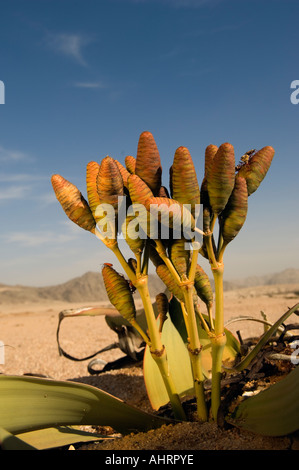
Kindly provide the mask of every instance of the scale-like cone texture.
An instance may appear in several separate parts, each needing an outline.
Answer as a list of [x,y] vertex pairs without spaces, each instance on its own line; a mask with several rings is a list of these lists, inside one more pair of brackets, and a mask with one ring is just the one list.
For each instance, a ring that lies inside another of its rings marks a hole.
[[134,214],[138,214],[138,218],[140,222],[140,225],[143,231],[148,235],[150,234],[150,216],[146,209],[145,204],[148,199],[153,196],[152,192],[145,182],[137,175],[131,175],[128,179],[128,188],[132,204],[132,209]]
[[167,188],[163,186],[162,185],[159,191],[158,197],[165,197],[169,198],[169,194]]
[[150,244],[149,247],[149,256],[151,261],[155,267],[159,266],[160,264],[164,264],[164,262],[156,250],[156,248]]
[[105,265],[102,270],[102,273],[107,293],[110,301],[123,317],[129,322],[135,319],[136,315],[136,311],[134,302],[131,290],[128,281],[121,275],[110,266]]
[[[122,232],[126,241],[133,253],[137,254],[142,252],[144,248],[145,242],[145,238],[137,237],[137,234],[141,232],[140,228],[137,223],[137,218],[134,216],[127,216],[122,226]],[[143,234],[144,236],[144,231]]]
[[137,267],[137,263],[136,259],[132,258],[129,258],[128,261],[128,263],[130,267],[134,272],[135,273],[136,273]]
[[130,155],[125,158],[125,162],[126,168],[131,174],[135,174],[136,160],[133,156]]
[[225,209],[221,215],[221,231],[224,243],[227,244],[234,239],[241,229],[246,219],[248,206],[248,197],[246,180],[240,176],[235,179],[235,186]]
[[173,198],[182,204],[190,204],[193,217],[195,213],[195,204],[200,204],[200,190],[194,165],[189,150],[185,147],[181,147],[176,150],[171,172],[172,196]]
[[152,216],[159,220],[160,223],[164,224],[168,224],[169,227],[174,229],[180,232],[180,227],[184,227],[186,231],[190,230],[194,230],[195,226],[195,221],[188,209],[186,208],[176,200],[164,197],[151,197],[145,202],[145,206],[148,212],[152,213]]
[[139,176],[135,175],[130,175],[128,179],[128,188],[131,200],[133,204],[140,204],[145,205],[145,202],[151,197],[153,197],[153,193],[149,187]]
[[158,293],[156,297],[156,301],[158,314],[164,317],[166,317],[168,312],[169,304],[168,299],[165,293]]
[[168,268],[165,264],[162,264],[157,266],[156,271],[161,280],[162,280],[168,289],[178,300],[183,301],[184,301],[184,297],[182,291],[178,285],[177,284]]
[[205,178],[208,175],[211,168],[212,167],[214,158],[217,152],[218,148],[216,145],[210,144],[210,145],[206,147],[205,154]]
[[211,205],[209,199],[207,180],[209,173],[213,163],[214,158],[219,148],[211,143],[205,150],[205,172],[203,180],[201,185],[200,194],[201,202],[203,209],[203,228],[204,232],[209,232],[210,228],[210,225],[212,217],[212,210]]
[[266,146],[257,152],[250,158],[248,163],[244,164],[240,169],[237,175],[246,179],[248,194],[249,196],[255,192],[265,177],[270,167],[273,158],[275,153],[274,149],[270,146]]
[[209,195],[209,199],[213,213],[217,215],[223,211],[234,187],[235,173],[235,164],[234,149],[232,145],[228,143],[223,143],[218,149],[215,155],[207,176],[207,187]]
[[52,185],[57,198],[61,205],[64,211],[69,218],[71,220],[82,228],[93,233],[95,232],[95,228],[96,224],[92,213],[88,204],[77,187],[56,173],[51,179]]
[[111,157],[107,156],[102,160],[99,171],[97,177],[97,189],[101,203],[111,204],[116,212],[118,208],[118,197],[124,195],[123,186],[123,180],[120,171],[116,162]]
[[170,197],[173,198],[173,170],[172,165],[169,169],[169,185],[170,193]]
[[171,260],[178,273],[180,276],[185,275],[187,275],[189,269],[190,255],[190,250],[185,248],[185,244],[187,244],[186,240],[183,238],[179,239],[174,240],[171,246],[170,255]]
[[128,185],[128,179],[131,173],[119,162],[116,159],[115,162],[117,165],[121,174],[123,180],[123,184],[126,188]]
[[197,265],[195,273],[194,286],[196,290],[197,294],[200,298],[209,308],[212,306],[213,302],[213,293],[209,278],[207,274],[205,272],[201,267],[200,265]]
[[100,203],[100,198],[97,189],[97,177],[99,172],[100,166],[97,162],[92,161],[87,164],[86,173],[86,178],[87,194],[90,208],[96,221],[97,221],[96,212],[96,210]]
[[152,134],[148,131],[144,131],[140,136],[138,143],[136,160],[135,173],[137,175],[149,186],[155,196],[158,195],[161,184],[161,180],[162,170],[159,152],[155,141]]

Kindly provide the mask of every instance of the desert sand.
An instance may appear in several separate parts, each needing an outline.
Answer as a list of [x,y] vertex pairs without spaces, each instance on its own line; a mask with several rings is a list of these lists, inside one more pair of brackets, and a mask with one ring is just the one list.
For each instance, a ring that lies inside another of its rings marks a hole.
[[[151,412],[151,407],[146,395],[140,364],[130,368],[111,371],[98,375],[90,375],[87,370],[88,360],[81,362],[75,362],[59,355],[56,339],[56,333],[59,312],[66,309],[90,306],[100,306],[99,302],[75,303],[56,301],[45,301],[37,303],[0,304],[0,340],[4,345],[4,364],[0,364],[0,373],[12,375],[36,374],[60,380],[72,380],[85,382],[100,388],[129,403]],[[299,284],[288,285],[249,287],[225,293],[225,302],[226,322],[235,317],[246,316],[261,318],[261,310],[266,316],[268,321],[273,322],[280,316],[299,301]],[[118,336],[107,326],[104,316],[95,317],[67,318],[62,322],[60,335],[61,345],[68,353],[77,357],[84,357],[116,341]],[[250,448],[289,448],[294,444],[287,438],[258,438],[254,436],[242,438],[242,431],[236,430],[238,434],[239,444],[235,438],[225,436],[227,448],[245,449]],[[188,424],[180,425],[184,435],[190,435],[189,444],[184,444],[182,440],[175,440],[176,444],[168,442],[171,448],[191,448],[195,449],[206,448],[212,449],[215,444],[215,427],[203,428],[205,436],[201,442],[201,432]],[[149,434],[140,442],[136,436],[128,444],[128,437],[124,438],[122,445],[119,440],[111,444],[103,444],[101,448],[150,449],[155,448],[158,434]],[[238,329],[243,338],[260,335],[263,331],[263,324],[248,321],[229,324],[228,328],[235,334]],[[124,355],[118,348],[101,354],[101,358],[108,362]],[[173,439],[171,426],[167,432],[168,439]],[[289,321],[298,323],[297,316],[292,316]],[[102,306],[111,307],[106,302]],[[218,438],[218,446],[222,444]],[[167,447],[167,439],[163,445]]]

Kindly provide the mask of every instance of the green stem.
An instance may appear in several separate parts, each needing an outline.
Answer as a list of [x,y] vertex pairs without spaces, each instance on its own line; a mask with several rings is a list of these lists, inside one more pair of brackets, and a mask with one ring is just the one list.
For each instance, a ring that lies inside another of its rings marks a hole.
[[200,247],[196,245],[199,245],[194,243],[193,243],[193,250],[191,259],[191,263],[189,271],[188,276],[189,281],[194,281],[197,264],[198,255]]
[[135,328],[140,335],[142,337],[146,344],[150,346],[150,341],[146,334],[145,333],[135,319],[134,319],[130,321],[131,325]]
[[156,244],[156,248],[157,252],[168,268],[177,284],[180,285],[181,283],[181,279],[172,262],[168,257],[166,254],[166,252],[161,240],[155,240]]
[[202,421],[207,421],[208,417],[207,412],[207,408],[205,400],[203,382],[204,384],[204,376],[202,371],[201,358],[200,352],[202,348],[198,335],[198,332],[194,307],[193,298],[193,283],[190,283],[183,288],[185,305],[187,313],[184,317],[186,321],[186,327],[188,335],[189,345],[188,349],[192,368],[194,384],[195,393],[197,404],[197,410],[198,418]]
[[214,233],[210,232],[205,235],[205,244],[209,260],[210,264],[212,268],[217,268],[218,265],[214,251],[212,239]]
[[224,332],[223,334],[216,337],[211,337],[212,351],[212,378],[211,401],[211,405],[212,417],[216,422],[221,399],[221,386],[222,366],[222,362],[223,352],[226,342],[226,337]]
[[147,239],[146,241],[143,256],[143,261],[142,270],[141,270],[143,275],[147,275],[148,271],[149,259],[149,249],[150,249],[149,245],[149,241]]
[[107,246],[112,250],[112,251],[115,255],[126,273],[130,280],[133,282],[136,280],[136,275],[127,262],[124,257],[119,248],[117,243],[114,243]]
[[144,307],[150,339],[150,351],[154,360],[158,366],[166,388],[173,411],[176,419],[182,420],[186,420],[186,416],[181,403],[179,396],[176,391],[175,385],[169,370],[167,358],[165,349],[162,343],[161,338],[156,320],[148,289],[147,276],[142,276],[136,281],[135,285],[140,295]]
[[224,330],[224,313],[223,290],[223,270],[224,272],[223,264],[218,264],[218,267],[213,269],[213,273],[215,284],[215,335],[211,338],[212,348],[212,389],[211,393],[212,411],[213,417],[216,421],[221,399],[221,385],[222,363],[223,352],[226,342],[226,338]]
[[200,310],[199,304],[196,305],[194,305],[194,308],[196,313],[200,319],[202,326],[208,335],[210,335],[210,334],[212,327],[210,329],[204,318]]

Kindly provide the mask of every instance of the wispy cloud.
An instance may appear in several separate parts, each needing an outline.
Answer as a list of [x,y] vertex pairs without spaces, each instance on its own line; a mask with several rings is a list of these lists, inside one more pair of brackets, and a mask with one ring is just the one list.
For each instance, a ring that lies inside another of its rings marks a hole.
[[47,46],[53,50],[70,58],[82,66],[88,65],[84,56],[84,48],[93,40],[87,36],[82,34],[62,33],[48,33],[46,39]]
[[68,242],[74,238],[72,235],[62,234],[57,234],[56,232],[44,231],[36,231],[34,232],[14,232],[6,235],[5,237],[7,242],[11,243],[15,243],[19,245],[29,247],[38,246],[51,243],[56,244]]
[[14,186],[14,185],[9,187],[0,189],[0,202],[9,200],[14,199],[24,199],[28,194],[31,190],[31,186],[20,186],[18,185]]
[[77,82],[73,85],[78,88],[95,89],[101,89],[105,88],[105,85],[101,82]]
[[30,182],[43,181],[49,178],[47,177],[49,176],[35,175],[24,173],[15,173],[1,173],[0,176],[0,182],[11,183]]
[[32,157],[23,152],[16,150],[4,148],[5,147],[0,146],[0,161],[3,162],[18,162],[22,160],[32,161]]

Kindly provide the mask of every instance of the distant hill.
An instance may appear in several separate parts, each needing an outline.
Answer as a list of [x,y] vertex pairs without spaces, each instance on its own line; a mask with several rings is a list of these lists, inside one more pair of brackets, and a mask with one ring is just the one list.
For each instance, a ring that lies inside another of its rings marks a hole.
[[[61,284],[47,287],[32,287],[17,285],[14,286],[0,285],[0,303],[39,302],[45,300],[58,300],[66,302],[72,302],[109,301],[101,273],[92,272],[88,272],[83,275]],[[149,275],[149,284],[151,293],[153,296],[165,290],[165,286],[160,279],[153,275]]]
[[240,288],[246,287],[261,286],[266,286],[282,284],[299,284],[299,269],[289,268],[279,272],[261,276],[253,276],[241,279],[240,280],[224,281],[224,290],[234,290]]
[[[101,273],[92,272],[88,272],[83,275],[70,280],[64,283],[57,285],[45,287],[32,287],[17,285],[11,286],[0,284],[0,303],[15,304],[23,302],[39,302],[45,300],[57,300],[67,302],[78,302],[105,301],[109,302]],[[262,276],[256,276],[234,281],[224,281],[224,290],[234,290],[245,287],[260,286],[266,286],[282,284],[299,284],[299,269],[294,269],[290,268],[281,272]],[[149,275],[150,292],[153,297],[158,293],[164,291],[165,287],[161,280],[155,275]]]

